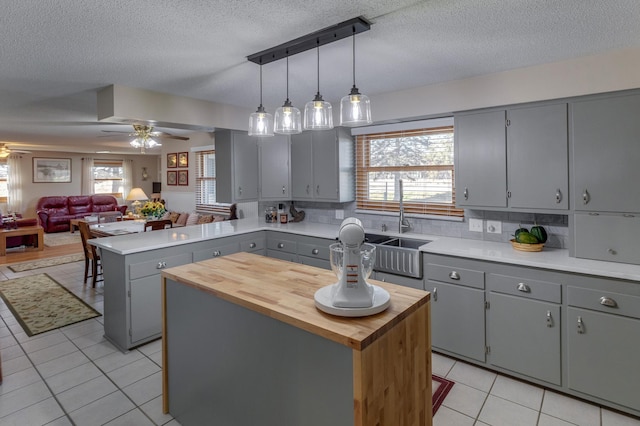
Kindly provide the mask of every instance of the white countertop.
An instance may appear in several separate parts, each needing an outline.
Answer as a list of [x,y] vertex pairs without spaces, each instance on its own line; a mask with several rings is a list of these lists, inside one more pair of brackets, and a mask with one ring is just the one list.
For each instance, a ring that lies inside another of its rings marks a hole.
[[[590,260],[570,257],[567,249],[546,248],[541,252],[521,252],[514,250],[509,243],[483,241],[421,234],[405,233],[403,237],[432,241],[419,249],[424,252],[548,269],[640,281],[640,266],[628,264]],[[218,222],[133,234],[93,239],[89,242],[102,249],[124,255],[229,236],[265,230],[270,230],[308,236],[335,239],[338,235],[339,225],[304,222],[283,224],[266,224],[263,218],[249,218],[237,220]],[[367,230],[369,232],[398,237],[398,233]]]

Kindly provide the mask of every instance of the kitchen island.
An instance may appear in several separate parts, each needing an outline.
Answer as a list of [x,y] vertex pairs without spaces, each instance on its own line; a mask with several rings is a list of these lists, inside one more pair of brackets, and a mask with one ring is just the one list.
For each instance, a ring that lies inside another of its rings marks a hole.
[[429,292],[378,282],[374,283],[390,291],[391,307],[378,315],[361,318],[343,318],[325,314],[315,308],[313,296],[316,290],[335,281],[335,275],[330,271],[247,253],[236,254],[163,270],[163,408],[185,426],[193,424],[330,425],[431,425],[431,373]]

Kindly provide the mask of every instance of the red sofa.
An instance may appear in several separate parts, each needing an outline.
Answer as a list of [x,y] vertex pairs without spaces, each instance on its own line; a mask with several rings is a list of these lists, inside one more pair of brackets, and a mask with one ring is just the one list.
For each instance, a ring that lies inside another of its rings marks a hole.
[[37,203],[36,208],[39,224],[44,228],[44,232],[48,233],[70,231],[70,220],[76,218],[81,218],[96,213],[111,211],[120,211],[124,214],[127,209],[126,205],[118,206],[116,198],[110,195],[90,195],[86,196],[48,196],[40,198]]

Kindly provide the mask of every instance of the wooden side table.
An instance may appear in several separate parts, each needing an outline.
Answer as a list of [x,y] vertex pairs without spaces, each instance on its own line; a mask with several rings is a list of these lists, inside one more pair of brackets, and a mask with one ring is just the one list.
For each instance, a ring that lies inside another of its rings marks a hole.
[[44,237],[43,239],[44,232],[42,226],[27,226],[14,229],[4,229],[0,230],[0,256],[6,256],[6,242],[8,237],[31,235],[37,235],[37,245],[36,249],[39,251],[42,251],[44,247]]

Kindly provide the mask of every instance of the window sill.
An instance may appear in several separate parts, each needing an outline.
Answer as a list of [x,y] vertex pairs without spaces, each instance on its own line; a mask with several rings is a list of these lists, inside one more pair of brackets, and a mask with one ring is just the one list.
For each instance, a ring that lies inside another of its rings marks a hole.
[[[405,218],[423,219],[448,221],[455,222],[463,222],[465,217],[459,217],[449,216],[421,214],[409,213],[405,213]],[[392,217],[398,217],[399,213],[397,212],[388,212],[382,211],[368,210],[356,209],[353,213],[362,214],[379,216]]]

